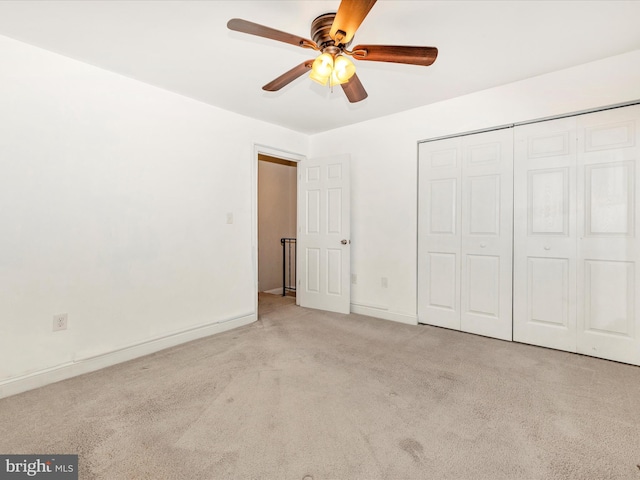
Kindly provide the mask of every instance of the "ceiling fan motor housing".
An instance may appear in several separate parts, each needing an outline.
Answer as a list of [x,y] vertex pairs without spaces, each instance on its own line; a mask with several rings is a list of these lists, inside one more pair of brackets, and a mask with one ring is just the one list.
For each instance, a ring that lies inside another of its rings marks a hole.
[[[337,13],[328,13],[321,15],[314,19],[311,25],[311,39],[317,44],[321,51],[323,51],[329,47],[335,47],[335,49],[342,50],[342,48],[346,47],[350,44],[352,40],[347,44],[343,45],[335,45],[335,41],[331,38],[330,33],[336,14]],[[329,52],[335,54],[336,52]]]

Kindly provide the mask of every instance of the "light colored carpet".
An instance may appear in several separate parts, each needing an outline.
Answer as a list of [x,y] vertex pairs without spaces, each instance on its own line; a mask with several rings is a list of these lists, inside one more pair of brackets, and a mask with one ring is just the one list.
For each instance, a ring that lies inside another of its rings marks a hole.
[[258,323],[33,391],[0,400],[0,453],[79,453],[81,479],[454,479],[640,479],[640,368],[597,359],[424,326],[408,326],[361,316],[325,313],[296,307],[292,297],[262,296]]

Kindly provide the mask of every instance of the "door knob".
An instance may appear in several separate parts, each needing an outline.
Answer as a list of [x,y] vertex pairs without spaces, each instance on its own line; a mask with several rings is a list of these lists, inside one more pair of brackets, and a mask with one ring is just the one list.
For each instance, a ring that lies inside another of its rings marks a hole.
[[548,245],[545,245],[544,247],[545,251],[546,249],[547,251],[551,249],[552,248]]
[[486,247],[486,243],[481,243],[480,246],[481,248],[485,248]]
[[345,245],[351,242],[345,239],[342,239],[341,242],[341,244]]

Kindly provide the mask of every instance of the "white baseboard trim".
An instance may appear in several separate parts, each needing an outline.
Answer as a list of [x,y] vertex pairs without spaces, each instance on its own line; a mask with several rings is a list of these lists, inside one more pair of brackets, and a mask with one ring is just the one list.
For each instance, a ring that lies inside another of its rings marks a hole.
[[410,325],[418,325],[417,315],[411,315],[388,311],[386,308],[372,306],[352,303],[350,306],[352,314],[353,313],[364,315]]
[[157,338],[131,345],[111,351],[83,358],[58,366],[0,382],[0,398],[6,397],[37,388],[63,380],[111,366],[194,340],[240,327],[256,321],[257,315],[253,313],[239,317],[194,327]]
[[282,295],[283,291],[283,288],[281,287],[278,288],[262,292],[265,293],[277,295]]

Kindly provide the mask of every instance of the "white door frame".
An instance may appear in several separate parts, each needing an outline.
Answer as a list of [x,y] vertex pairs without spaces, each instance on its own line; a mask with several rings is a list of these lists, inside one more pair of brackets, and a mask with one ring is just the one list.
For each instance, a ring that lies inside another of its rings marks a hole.
[[[251,190],[252,194],[251,205],[251,217],[252,233],[251,231],[252,253],[253,283],[254,311],[257,319],[258,311],[258,155],[261,154],[298,163],[302,160],[307,159],[305,155],[261,144],[254,143],[251,161]],[[298,304],[298,300],[296,296],[296,304]]]

